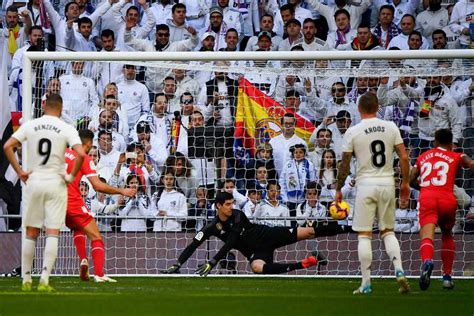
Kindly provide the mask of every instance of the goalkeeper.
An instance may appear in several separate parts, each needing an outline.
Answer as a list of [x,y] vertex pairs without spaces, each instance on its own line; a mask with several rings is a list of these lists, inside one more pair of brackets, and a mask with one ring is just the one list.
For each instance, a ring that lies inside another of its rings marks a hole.
[[217,192],[215,203],[218,212],[214,220],[197,233],[193,240],[183,251],[175,264],[161,272],[166,274],[178,273],[180,268],[203,242],[212,236],[219,238],[225,243],[213,258],[198,268],[195,273],[206,277],[214,266],[232,249],[238,250],[249,260],[252,271],[259,274],[278,274],[300,269],[305,269],[318,264],[325,265],[328,261],[319,253],[313,250],[312,255],[299,262],[289,263],[273,263],[273,254],[275,249],[307,239],[325,236],[330,236],[349,231],[349,227],[339,225],[335,222],[315,222],[312,227],[272,227],[251,223],[244,213],[232,208],[234,200],[232,194],[225,192]]

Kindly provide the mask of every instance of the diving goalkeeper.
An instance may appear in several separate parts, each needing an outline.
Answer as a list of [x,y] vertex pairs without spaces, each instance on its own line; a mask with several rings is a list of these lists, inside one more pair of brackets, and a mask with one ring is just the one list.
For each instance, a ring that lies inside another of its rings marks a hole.
[[217,192],[215,203],[218,213],[214,220],[197,233],[192,242],[183,250],[176,263],[161,272],[166,274],[178,273],[180,268],[203,242],[212,236],[219,238],[225,243],[213,258],[206,263],[198,267],[195,273],[206,277],[215,265],[232,249],[238,250],[247,258],[254,273],[261,274],[278,274],[300,269],[305,269],[318,264],[325,265],[328,261],[319,253],[313,250],[312,255],[299,262],[287,263],[273,263],[273,255],[275,249],[307,239],[325,236],[330,236],[350,231],[349,227],[339,225],[335,222],[315,222],[312,227],[272,227],[251,223],[244,213],[232,208],[234,200],[232,194],[225,192]]

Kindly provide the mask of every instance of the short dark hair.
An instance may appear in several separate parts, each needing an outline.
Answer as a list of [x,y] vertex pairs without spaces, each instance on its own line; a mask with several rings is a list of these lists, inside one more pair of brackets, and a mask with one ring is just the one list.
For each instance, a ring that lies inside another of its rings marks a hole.
[[115,41],[115,36],[114,32],[110,29],[103,29],[101,33],[101,37],[107,37],[105,38],[112,37]]
[[411,32],[408,37],[409,39],[414,35],[416,35],[420,37],[421,40],[422,38],[422,34],[418,31],[415,30]]
[[383,9],[387,9],[391,11],[392,15],[396,14],[395,13],[395,9],[392,5],[386,4],[387,5],[382,5],[379,10],[379,14]]
[[305,193],[307,193],[307,191],[312,189],[317,191],[317,195],[319,198],[322,189],[320,184],[315,181],[311,181],[309,182],[308,182],[305,188]]
[[186,6],[182,3],[177,3],[173,5],[172,8],[172,14],[174,14],[177,9],[181,8],[186,10]]
[[38,30],[41,31],[42,35],[43,34],[43,30],[41,26],[35,25],[31,27],[30,30],[30,35],[34,30]]
[[194,98],[192,94],[190,92],[186,91],[187,92],[182,93],[180,97],[180,103],[183,103],[183,97],[185,96],[189,96],[191,97],[191,101],[194,102]]
[[126,11],[126,15],[128,15],[129,11],[134,10],[138,12],[139,14],[139,8],[136,6],[133,5],[129,7]]
[[164,30],[169,32],[170,30],[169,31],[169,26],[165,24],[158,24],[156,27],[156,32]]
[[238,31],[234,28],[229,28],[226,33],[226,37],[225,35],[226,38],[228,33],[229,34],[231,32],[235,32],[237,35],[238,38]]
[[294,97],[298,98],[300,97],[300,93],[296,90],[295,89],[291,89],[286,92],[285,98]]
[[303,22],[303,25],[307,23],[314,23],[312,24],[316,27],[314,28],[317,28],[316,21],[314,19],[310,18],[306,18]]
[[288,112],[284,114],[282,118],[281,116],[281,123],[283,126],[284,120],[284,118],[288,118],[286,117],[293,118],[296,122],[296,118],[294,114],[289,112]]
[[453,134],[451,130],[446,128],[447,129],[440,129],[435,132],[435,141],[439,143],[441,145],[448,145],[452,144],[453,140]]
[[334,20],[338,15],[342,14],[345,14],[350,20],[350,13],[345,9],[339,9],[335,11],[334,16]]
[[7,10],[5,11],[10,12],[18,13],[18,8],[15,6],[14,5],[10,5],[7,9]]
[[154,97],[154,101],[156,102],[156,98],[160,96],[166,97],[165,93],[161,92],[157,93],[156,93]]
[[279,181],[273,180],[269,180],[267,183],[267,190],[269,189],[271,185],[272,185],[276,186],[278,190],[281,190],[281,187],[279,183],[277,182]]
[[93,24],[91,19],[87,17],[82,17],[78,19],[77,24],[78,22],[78,27],[80,28],[82,24],[90,24],[92,26]]
[[409,14],[404,14],[406,15],[403,15],[400,21],[407,17],[410,17],[415,24],[416,24],[416,19],[413,15]]
[[358,29],[362,28],[366,28],[369,29],[369,33],[370,31],[370,25],[368,23],[364,22],[363,22],[359,24],[357,28]]
[[99,129],[98,138],[99,138],[103,137],[101,136],[105,134],[106,136],[110,136],[111,141],[113,137],[112,134],[112,132],[104,129],[100,130]]
[[87,141],[92,141],[94,137],[94,133],[90,130],[86,129],[82,129],[78,131],[78,133],[82,143],[84,144]]
[[295,9],[293,5],[289,4],[286,4],[280,7],[280,12],[284,11],[289,10],[291,14],[295,14]]
[[271,21],[274,21],[274,17],[271,15],[267,13],[265,13],[265,15],[264,13],[260,19],[261,22],[263,18],[265,17],[269,17],[273,20]]
[[332,131],[330,129],[326,128],[322,128],[318,130],[316,135],[317,139],[319,137],[321,132],[329,132],[332,138]]
[[72,2],[67,3],[64,10],[65,15],[66,15],[66,14],[68,10],[71,5],[78,5],[76,2],[72,1]]
[[441,29],[437,29],[432,32],[432,38],[435,36],[433,35],[440,34],[444,37],[443,38],[447,39],[447,35],[445,31]]
[[225,191],[218,191],[215,197],[215,205],[217,206],[218,204],[223,205],[226,201],[234,199],[232,194]]

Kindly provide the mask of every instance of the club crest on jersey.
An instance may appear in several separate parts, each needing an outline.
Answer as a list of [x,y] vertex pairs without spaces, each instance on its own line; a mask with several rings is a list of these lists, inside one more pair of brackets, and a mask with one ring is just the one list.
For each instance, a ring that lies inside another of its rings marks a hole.
[[222,230],[223,228],[222,224],[221,223],[217,223],[216,225],[216,229],[218,230]]
[[87,82],[83,82],[83,86],[86,87],[87,87]]

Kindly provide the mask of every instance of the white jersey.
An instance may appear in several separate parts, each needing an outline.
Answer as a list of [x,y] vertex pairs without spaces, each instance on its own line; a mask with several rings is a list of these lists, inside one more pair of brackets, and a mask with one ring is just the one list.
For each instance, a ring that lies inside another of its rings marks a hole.
[[27,141],[27,166],[29,171],[32,171],[32,177],[37,175],[43,178],[50,178],[65,172],[65,166],[64,157],[65,151],[68,146],[73,146],[81,143],[78,133],[74,128],[61,120],[57,117],[48,115],[44,115],[43,117],[27,122],[18,129],[12,136],[22,143]]
[[399,144],[403,143],[399,130],[393,122],[383,120],[376,118],[364,119],[358,124],[348,129],[343,138],[342,152],[353,152],[357,160],[356,183],[361,184],[394,185],[393,173],[393,155],[395,146]]

